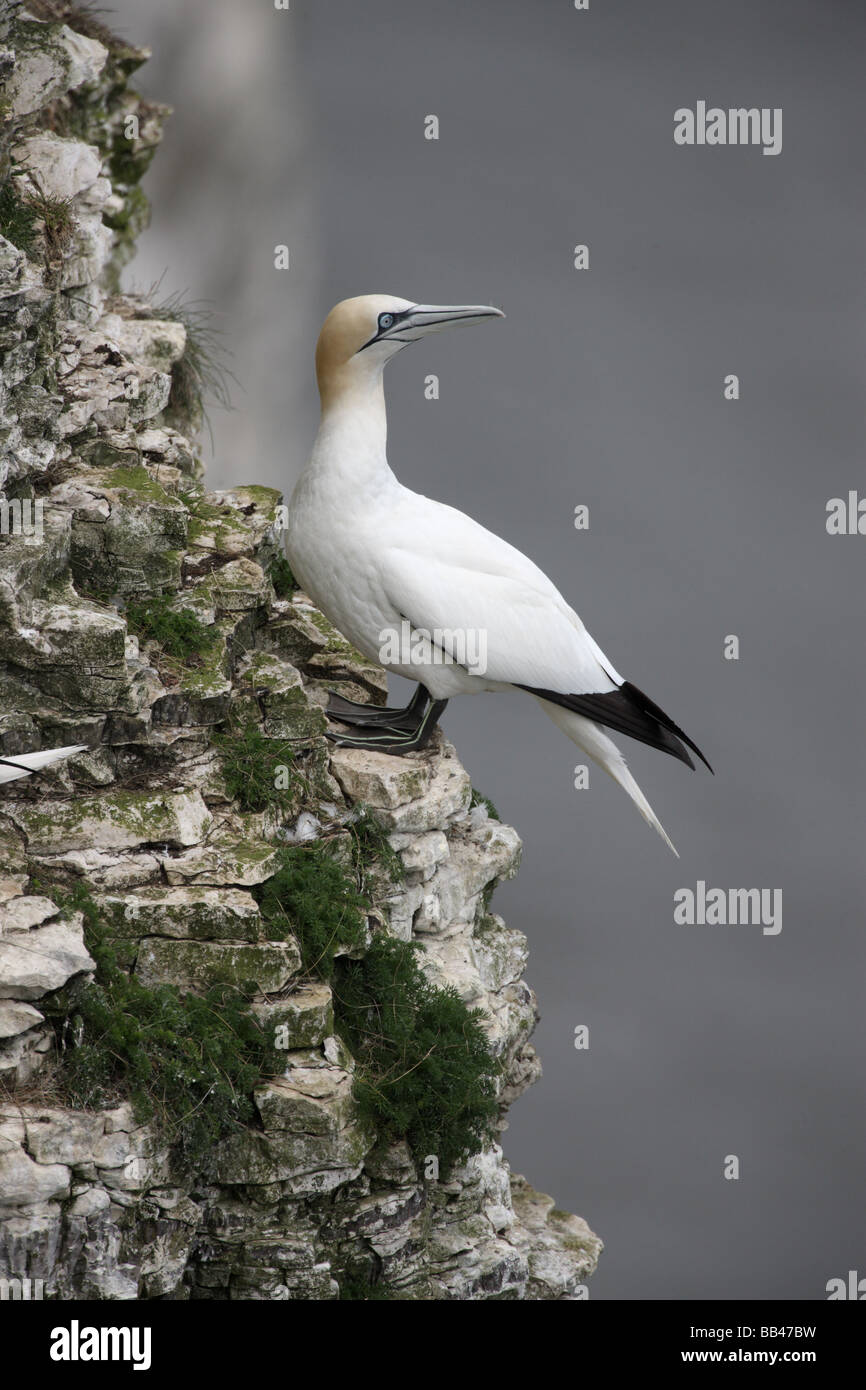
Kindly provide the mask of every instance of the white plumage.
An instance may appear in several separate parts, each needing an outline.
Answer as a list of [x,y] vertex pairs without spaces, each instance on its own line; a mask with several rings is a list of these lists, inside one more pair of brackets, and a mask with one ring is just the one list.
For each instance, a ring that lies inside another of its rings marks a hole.
[[[447,324],[502,316],[494,308],[421,306],[388,296],[366,296],[337,305],[323,327],[317,350],[317,373],[322,403],[322,422],[311,456],[291,498],[287,550],[295,577],[336,627],[367,657],[424,686],[437,702],[459,694],[519,687],[533,693],[556,724],[627,791],[643,816],[677,852],[602,725],[609,724],[690,762],[680,739],[696,747],[661,711],[623,679],[554,585],[529,558],[461,512],[402,487],[387,463],[383,367],[405,343]],[[418,639],[427,660],[382,659],[383,635],[405,624],[414,632],[482,633],[486,659],[483,671],[436,658],[435,644]],[[370,745],[386,747],[386,736],[379,734]]]

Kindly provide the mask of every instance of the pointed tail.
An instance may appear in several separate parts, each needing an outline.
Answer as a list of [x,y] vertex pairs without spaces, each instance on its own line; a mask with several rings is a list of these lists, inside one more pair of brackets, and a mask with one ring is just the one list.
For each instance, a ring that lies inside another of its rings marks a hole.
[[658,832],[675,856],[679,858],[678,852],[631,773],[621,752],[600,726],[591,720],[536,696],[545,712],[569,738],[603,768],[628,794],[647,823]]
[[10,755],[5,757],[0,757],[0,784],[22,778],[75,754],[86,750],[87,745],[75,745],[31,753]]

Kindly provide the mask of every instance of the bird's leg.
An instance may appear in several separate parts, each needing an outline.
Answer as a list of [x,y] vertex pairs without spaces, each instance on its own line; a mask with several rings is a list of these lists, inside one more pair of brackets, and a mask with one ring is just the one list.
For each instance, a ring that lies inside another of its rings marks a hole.
[[431,698],[423,685],[419,684],[409,704],[404,708],[371,705],[352,702],[333,692],[329,692],[329,700],[326,712],[331,717],[345,723],[361,726],[374,725],[389,725],[396,720],[412,719]]
[[327,737],[339,747],[365,748],[395,755],[400,755],[424,748],[431,738],[437,723],[447,704],[447,700],[432,700],[425,687],[421,685],[406,710],[397,712],[397,717],[372,727],[341,718],[339,722],[347,724],[346,732],[327,731]]

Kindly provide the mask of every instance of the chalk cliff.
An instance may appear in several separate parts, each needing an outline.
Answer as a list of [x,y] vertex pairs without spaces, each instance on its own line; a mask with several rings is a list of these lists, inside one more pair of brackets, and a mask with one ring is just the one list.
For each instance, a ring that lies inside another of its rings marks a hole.
[[[0,1279],[34,1281],[23,1292],[58,1299],[580,1298],[601,1246],[586,1224],[512,1174],[497,1139],[509,1106],[541,1072],[529,1040],[538,1014],[524,974],[527,941],[490,909],[491,891],[518,866],[520,839],[490,812],[445,737],[406,759],[331,747],[324,738],[326,690],[382,703],[386,679],[347,645],[294,585],[282,555],[279,494],[253,484],[209,492],[195,442],[209,366],[196,315],[122,292],[119,277],[149,212],[139,182],[159,142],[165,109],[139,98],[128,80],[145,58],[66,0],[33,0],[25,9],[0,5],[0,756],[78,743],[87,749],[40,776],[0,786]],[[454,1070],[470,1098],[456,1116],[433,1117],[435,1044],[414,1062],[429,1090],[388,1091],[406,1078],[381,1068],[413,1043],[380,1018],[371,963],[375,954],[408,983],[393,1007],[468,1042]],[[350,992],[368,1000],[361,1019],[351,1016]],[[457,1154],[440,1165],[437,1140]]]

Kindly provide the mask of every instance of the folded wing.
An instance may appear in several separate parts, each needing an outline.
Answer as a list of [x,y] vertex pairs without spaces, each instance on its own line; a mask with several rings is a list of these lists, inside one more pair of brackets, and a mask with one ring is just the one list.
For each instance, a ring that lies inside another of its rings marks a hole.
[[[382,577],[388,599],[416,630],[484,633],[486,645],[485,678],[514,686],[667,753],[694,767],[684,743],[709,765],[697,746],[653,701],[618,673],[577,616],[545,574],[526,556],[455,509],[424,501],[430,543],[411,550],[393,545],[384,550]],[[409,531],[415,538],[423,533],[416,523]]]

